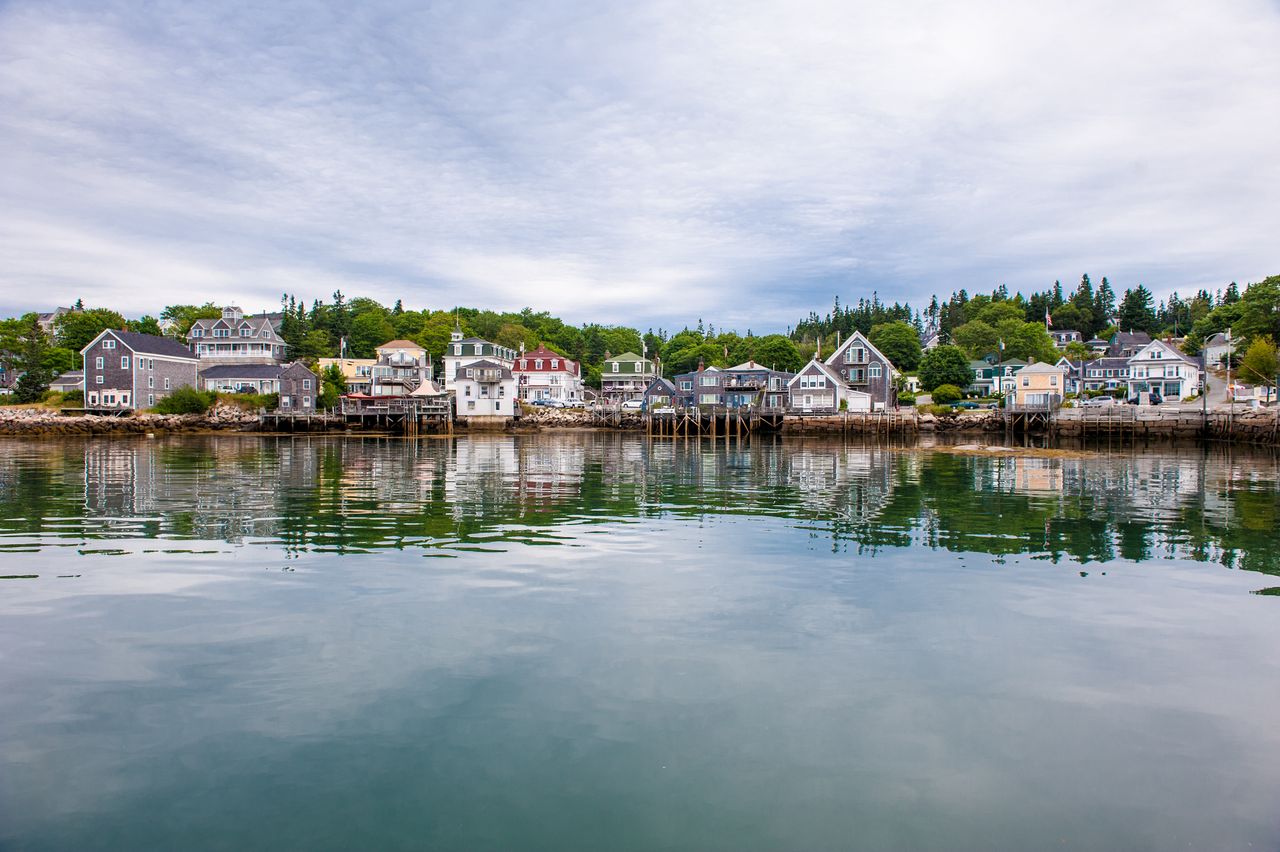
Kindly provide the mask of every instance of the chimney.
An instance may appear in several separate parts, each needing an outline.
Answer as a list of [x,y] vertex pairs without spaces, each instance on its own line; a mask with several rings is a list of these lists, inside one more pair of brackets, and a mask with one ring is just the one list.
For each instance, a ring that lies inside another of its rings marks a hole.
[[700,358],[697,368],[697,372],[703,372],[705,369],[705,365],[704,360]]

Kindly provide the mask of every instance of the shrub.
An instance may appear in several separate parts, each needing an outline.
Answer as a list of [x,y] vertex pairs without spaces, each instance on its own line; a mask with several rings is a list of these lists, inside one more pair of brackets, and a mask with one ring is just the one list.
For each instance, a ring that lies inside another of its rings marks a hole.
[[839,405],[839,411],[848,411],[848,403],[847,399],[841,399]]
[[908,391],[902,391],[898,393],[897,400],[900,405],[914,405],[916,401],[916,395]]
[[243,410],[254,411],[262,408],[273,409],[278,406],[279,395],[275,393],[266,394],[246,393],[220,393],[216,395],[219,400],[235,406]]
[[82,404],[84,400],[84,394],[82,389],[75,389],[64,393],[62,399],[63,403],[71,403]]
[[155,406],[156,411],[163,414],[180,414],[203,413],[207,411],[217,398],[217,394],[212,391],[201,391],[189,386],[184,386],[175,390],[167,396],[160,399]]
[[941,417],[944,416],[954,416],[957,411],[948,405],[935,405],[929,405],[921,406],[920,410],[924,413],[930,414]]
[[932,392],[932,398],[935,404],[949,404],[958,401],[962,398],[962,392],[960,388],[951,384],[943,384],[934,388]]

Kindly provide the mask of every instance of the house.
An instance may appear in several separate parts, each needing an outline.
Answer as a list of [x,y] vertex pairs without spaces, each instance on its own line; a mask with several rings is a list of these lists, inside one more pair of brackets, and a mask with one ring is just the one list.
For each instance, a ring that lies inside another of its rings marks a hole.
[[56,391],[64,393],[83,389],[83,384],[84,372],[81,370],[72,370],[64,373],[52,380],[49,386],[50,390]]
[[1066,382],[1065,389],[1067,393],[1079,393],[1089,391],[1106,391],[1127,390],[1129,382],[1129,370],[1128,359],[1104,357],[1092,360],[1070,361],[1064,357],[1056,363],[1066,371]]
[[63,307],[57,307],[51,312],[37,314],[37,321],[41,329],[46,336],[52,337],[55,335],[57,322],[60,318],[68,314],[75,312],[73,308]]
[[922,343],[922,350],[926,352],[936,348],[941,344],[941,337],[938,331],[931,331],[926,334]]
[[1045,408],[1056,407],[1062,400],[1065,388],[1065,371],[1058,365],[1045,362],[1036,362],[1023,367],[1015,373],[1011,401],[1012,406],[1026,408]]
[[1202,386],[1203,376],[1198,361],[1165,342],[1157,340],[1148,343],[1128,359],[1130,386],[1131,393],[1154,392],[1169,400],[1177,400],[1198,392]]
[[528,401],[546,399],[556,400],[575,407],[582,404],[583,381],[579,363],[550,350],[544,344],[529,352],[521,352],[515,361],[512,370],[517,380],[519,399]]
[[304,364],[299,361],[291,364],[281,370],[278,379],[279,402],[277,407],[279,411],[310,413],[318,407],[318,400],[321,387],[319,377]]
[[601,395],[605,403],[613,405],[625,401],[642,397],[643,393],[656,376],[653,361],[631,352],[613,356],[606,352],[604,361],[601,368]]
[[684,404],[684,399],[673,382],[663,377],[656,377],[645,391],[643,397],[645,410],[652,411],[657,408],[677,407]]
[[343,378],[347,393],[372,394],[373,370],[378,359],[332,358],[319,358],[317,364],[318,373],[323,373],[331,367],[337,367]]
[[1001,361],[993,354],[982,360],[970,361],[970,367],[974,374],[974,379],[968,390],[987,396],[1009,392],[1013,386],[1013,375],[1028,364],[1024,360],[1013,358]]
[[497,364],[509,372],[517,355],[516,350],[477,338],[464,337],[460,327],[456,326],[443,359],[444,368],[443,381],[447,390],[456,390],[456,382],[462,367],[481,360],[485,360]]
[[749,407],[781,409],[786,407],[788,399],[787,384],[794,377],[793,373],[772,369],[750,360],[723,371],[725,375],[724,389],[726,405],[731,408]]
[[841,410],[843,402],[845,410],[866,412],[872,410],[873,402],[870,392],[853,389],[843,376],[831,366],[815,357],[788,382],[788,408],[794,412],[808,414],[834,413]]
[[278,393],[280,389],[280,377],[283,367],[278,364],[222,364],[207,366],[201,366],[198,385],[203,390],[231,393],[267,394]]
[[1093,338],[1085,343],[1091,353],[1099,355],[1106,354],[1110,349],[1110,341],[1100,338]]
[[479,359],[460,366],[453,380],[457,417],[466,421],[507,420],[518,414],[518,398],[517,383],[509,365],[495,360]]
[[376,356],[371,371],[371,384],[369,394],[373,396],[407,396],[415,389],[433,378],[433,366],[431,357],[423,347],[412,341],[397,339],[383,344],[375,348]]
[[720,368],[714,366],[707,368],[701,360],[696,371],[675,375],[673,382],[682,398],[688,405],[711,406],[722,407],[726,405],[724,387],[727,377]]
[[1059,349],[1063,349],[1069,344],[1075,342],[1082,342],[1082,336],[1080,332],[1076,330],[1068,329],[1056,330],[1058,329],[1050,329],[1050,334],[1053,339],[1055,347]]
[[1228,356],[1234,352],[1234,345],[1228,334],[1219,332],[1214,334],[1205,340],[1202,346],[1203,362],[1206,368],[1218,368],[1224,365]]
[[1151,336],[1144,332],[1134,332],[1118,332],[1112,337],[1108,351],[1109,357],[1119,357],[1130,358],[1151,342]]
[[894,381],[897,371],[889,360],[860,331],[856,331],[842,344],[838,343],[835,350],[824,362],[845,382],[849,389],[869,394],[873,408],[895,407],[897,398]]
[[203,365],[228,364],[272,364],[284,361],[287,346],[270,320],[264,316],[246,316],[238,306],[225,306],[220,317],[212,319],[206,318],[197,319],[188,331],[187,338]]
[[173,339],[124,331],[104,330],[80,351],[84,361],[84,404],[87,409],[102,411],[119,411],[150,407],[177,388],[197,385],[198,359],[192,351]]

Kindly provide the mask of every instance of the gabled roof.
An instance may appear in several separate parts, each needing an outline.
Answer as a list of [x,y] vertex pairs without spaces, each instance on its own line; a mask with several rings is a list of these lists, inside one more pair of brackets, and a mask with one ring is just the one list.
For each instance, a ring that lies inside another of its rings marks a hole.
[[1173,354],[1174,357],[1185,362],[1193,365],[1199,367],[1199,361],[1194,359],[1175,347],[1161,340],[1152,340],[1133,354],[1127,361],[1138,360],[1144,354],[1158,347]]
[[834,364],[838,356],[846,349],[856,341],[861,346],[867,348],[887,364],[891,374],[897,372],[895,365],[859,331],[855,331],[848,339],[839,345],[824,362],[829,365]]
[[413,341],[402,339],[396,339],[377,346],[376,349],[416,349],[425,351],[425,347]]
[[1023,373],[1062,373],[1064,369],[1057,365],[1046,362],[1036,362],[1023,367],[1017,372],[1017,376]]
[[667,391],[670,394],[677,394],[678,390],[672,381],[662,377],[659,377],[654,379],[646,389],[645,392],[647,394],[656,389]]
[[633,352],[626,352],[618,355],[614,355],[604,359],[604,360],[609,362],[622,361],[645,361],[649,360],[638,355]]
[[[485,359],[480,360],[468,363],[464,366],[459,368],[461,370],[486,369],[499,370],[503,379],[508,379],[512,378],[512,374],[509,368],[501,364],[491,360]],[[467,378],[464,372],[458,378],[461,380]]]
[[103,331],[81,350],[82,354],[95,344],[105,335],[113,336],[123,345],[135,353],[193,360],[198,358],[189,348],[169,338],[124,331],[108,330]]
[[1219,332],[1213,334],[1204,341],[1204,346],[1215,345],[1220,345],[1227,344],[1229,341],[1224,332]]

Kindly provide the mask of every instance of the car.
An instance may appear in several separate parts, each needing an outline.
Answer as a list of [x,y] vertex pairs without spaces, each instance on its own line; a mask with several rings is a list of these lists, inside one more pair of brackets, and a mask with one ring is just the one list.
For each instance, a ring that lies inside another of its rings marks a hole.
[[531,400],[532,405],[540,407],[555,408],[559,409],[567,407],[563,401],[547,398]]
[[631,399],[622,402],[620,408],[624,411],[641,411],[644,407],[644,401],[641,399]]
[[1110,396],[1096,396],[1098,397],[1087,398],[1082,401],[1081,405],[1084,407],[1103,407],[1115,404],[1115,399]]
[[978,402],[970,400],[965,400],[956,403],[952,406],[955,408],[965,410],[976,410],[982,408],[982,404]]

